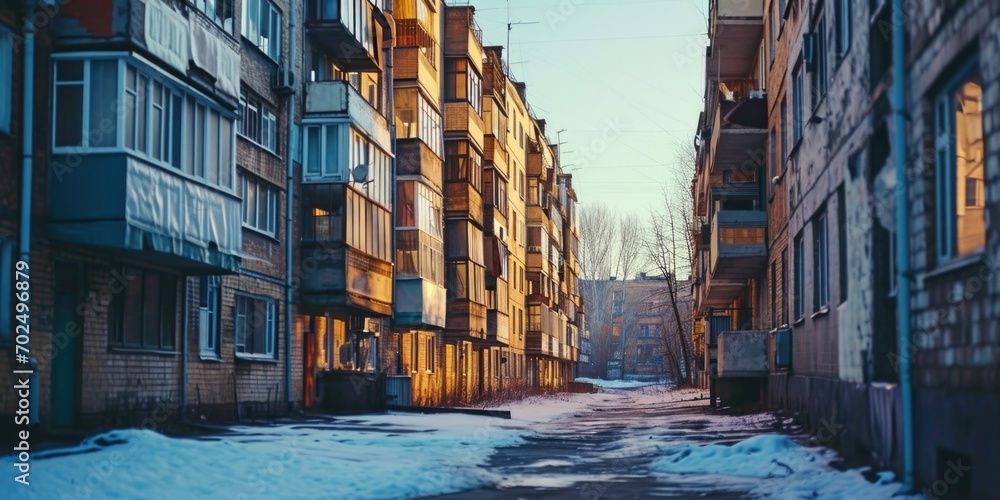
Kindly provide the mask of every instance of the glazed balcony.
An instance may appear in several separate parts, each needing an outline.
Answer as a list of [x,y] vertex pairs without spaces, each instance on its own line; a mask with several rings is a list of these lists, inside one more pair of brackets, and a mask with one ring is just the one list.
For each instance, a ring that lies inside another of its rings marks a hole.
[[449,137],[460,134],[471,140],[479,150],[484,146],[484,137],[485,133],[483,120],[472,104],[466,101],[458,101],[456,102],[446,102],[444,106],[445,110],[444,114],[445,132]]
[[485,305],[467,300],[457,300],[447,303],[447,322],[445,336],[454,339],[470,339],[487,340],[487,309]]
[[200,182],[177,171],[151,163],[133,154],[122,153],[71,155],[53,154],[52,159],[54,165],[69,165],[74,158],[80,163],[49,182],[48,205],[48,236],[59,242],[98,248],[113,254],[176,270],[186,274],[226,274],[238,271],[241,261],[242,209],[241,200],[232,191]]
[[446,324],[446,289],[442,286],[429,280],[416,278],[417,279],[397,279],[396,285],[395,320],[395,325],[413,328],[444,328]]
[[753,67],[763,34],[763,0],[710,0],[710,50],[706,65],[708,78],[724,78],[749,74]]
[[505,347],[510,345],[510,324],[508,315],[495,309],[489,309],[487,312],[487,340],[492,344]]
[[319,315],[334,308],[346,308],[360,314],[387,315],[392,313],[393,271],[390,243],[394,229],[389,211],[354,188],[343,184],[305,184],[302,189],[303,221],[301,249],[302,258],[315,261],[315,270],[302,269],[300,293],[302,309]]
[[364,95],[349,82],[341,80],[331,80],[329,81],[315,81],[307,83],[305,101],[305,118],[312,122],[330,122],[339,121],[346,117],[350,119],[351,124],[365,133],[381,150],[391,151],[390,133],[388,125],[377,89],[371,89]]
[[705,290],[705,300],[699,305],[713,307],[727,306],[740,295],[746,286],[746,281],[763,271],[767,263],[767,253],[766,236],[767,216],[765,211],[745,210],[721,210],[715,214],[712,223],[710,239],[710,257],[708,273],[704,284]]
[[397,174],[402,175],[419,175],[426,179],[431,185],[438,189],[442,189],[443,160],[422,140],[417,138],[399,138],[397,142]]
[[331,58],[337,61],[339,66],[346,71],[355,72],[381,71],[382,63],[383,36],[389,25],[383,13],[369,0],[308,0],[305,27],[312,41]]

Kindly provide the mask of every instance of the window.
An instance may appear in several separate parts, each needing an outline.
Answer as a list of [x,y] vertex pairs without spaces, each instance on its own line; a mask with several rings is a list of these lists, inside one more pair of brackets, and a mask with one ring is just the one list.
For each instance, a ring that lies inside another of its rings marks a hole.
[[776,11],[776,6],[777,2],[772,1],[771,6],[772,6],[768,24],[768,30],[769,34],[768,38],[769,42],[769,61],[773,64],[776,48],[776,26],[778,23],[778,14]]
[[217,358],[219,354],[219,334],[221,294],[221,276],[201,276],[199,286],[199,339],[200,353],[201,357]]
[[[216,24],[228,33],[233,33],[233,26],[234,0],[194,0],[193,3],[197,9],[203,13]],[[243,24],[246,25],[245,19]]]
[[771,328],[777,328],[778,324],[777,309],[778,294],[777,267],[776,261],[772,261],[770,267],[770,310]]
[[835,32],[835,47],[838,58],[841,59],[849,52],[851,41],[851,0],[834,0]]
[[466,101],[470,103],[477,114],[482,114],[482,77],[470,66],[468,58],[449,58],[446,62],[446,70],[447,76],[445,86],[446,99],[453,101]]
[[963,70],[958,72],[959,76],[944,87],[935,99],[935,139],[936,239],[937,253],[939,262],[981,251],[986,247],[986,221],[984,201],[984,165],[983,96],[982,78],[977,68],[977,63],[973,62]]
[[416,89],[397,89],[395,96],[396,114],[395,112],[396,132],[398,138],[418,138],[423,142],[439,157],[443,157],[443,129],[441,116],[425,97]]
[[829,271],[828,218],[823,207],[821,211],[813,220],[813,311],[819,311],[828,305],[830,297]]
[[126,268],[128,283],[128,293],[115,294],[112,299],[108,325],[109,331],[109,346],[121,348],[160,351],[174,351],[175,328],[177,312],[176,302],[177,296],[177,278],[170,274],[135,268]]
[[[55,62],[55,72],[53,116],[53,148],[68,147],[117,147],[117,131],[118,121],[115,114],[119,105],[117,101],[118,83],[118,60],[60,60]],[[139,109],[145,111],[145,106],[137,106],[126,97],[124,108],[127,116],[132,110]],[[136,133],[141,133],[144,147],[146,138],[145,120],[143,115],[143,128]],[[145,97],[145,83],[143,83],[143,97]],[[71,113],[65,110],[78,110]],[[143,82],[149,80],[143,76]]]
[[789,309],[787,301],[787,293],[788,289],[787,284],[787,247],[782,249],[781,255],[781,259],[779,263],[779,282],[782,288],[783,301],[781,307],[781,325],[787,325],[789,324],[788,313]]
[[14,104],[12,101],[13,75],[13,40],[11,32],[4,26],[0,24],[0,132],[10,133],[11,110]]
[[781,146],[779,160],[783,165],[789,153],[788,142],[789,131],[788,120],[787,105],[785,97],[782,97],[779,108],[780,110],[779,121]]
[[817,108],[827,89],[827,50],[825,14],[820,6],[813,25],[813,32],[807,35],[812,41],[804,46],[811,49],[810,58],[811,63],[810,98],[810,104],[813,109]]
[[243,20],[242,24],[243,36],[256,46],[273,60],[278,61],[281,55],[280,50],[282,23],[281,14],[275,6],[268,0],[243,0]]
[[14,309],[15,305],[13,301],[14,286],[14,244],[13,240],[5,238],[0,238],[0,264],[5,271],[0,274],[0,345],[10,344],[13,337],[12,333],[13,327],[11,314]]
[[262,232],[276,238],[278,201],[278,193],[277,189],[256,178],[241,174],[240,193],[243,199],[243,226]]
[[792,144],[795,145],[801,140],[803,132],[803,86],[802,65],[800,61],[796,66],[793,72],[793,85],[792,96],[793,102],[792,119],[793,139]]
[[776,128],[772,128],[769,134],[768,146],[769,152],[769,166],[770,174],[767,180],[768,189],[770,194],[774,194],[775,184],[772,180],[778,177],[780,173],[778,152],[777,151],[777,135]]
[[234,317],[235,352],[237,357],[274,359],[275,354],[276,318],[276,303],[273,299],[256,298],[238,293],[235,298]]
[[472,147],[468,141],[448,141],[445,146],[445,180],[451,182],[458,182],[462,181],[470,183],[477,191],[482,191],[482,177],[483,173],[482,162],[482,155]]
[[[846,203],[845,185],[843,182],[837,189],[838,221],[837,220],[838,231],[838,271],[840,298],[841,303],[845,302],[848,298],[849,282],[847,247],[847,240],[849,236]],[[857,161],[857,154],[850,156],[849,163]]]
[[432,373],[436,370],[435,347],[435,338],[433,336],[425,338],[425,342],[426,368],[427,373]]
[[804,280],[805,276],[804,259],[804,241],[801,234],[794,239],[794,316],[796,320],[801,319],[804,314],[805,301],[804,294]]
[[240,119],[236,129],[241,135],[274,153],[278,153],[277,135],[278,131],[276,115],[259,100],[241,93],[240,100]]
[[485,267],[477,263],[465,261],[449,262],[446,267],[447,271],[447,291],[449,300],[466,300],[485,305]]

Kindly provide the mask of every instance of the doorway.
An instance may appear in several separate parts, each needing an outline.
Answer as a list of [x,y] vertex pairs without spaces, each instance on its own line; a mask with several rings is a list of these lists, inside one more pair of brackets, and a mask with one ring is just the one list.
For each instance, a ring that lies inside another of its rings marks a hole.
[[77,424],[80,396],[79,382],[82,378],[81,359],[82,323],[76,311],[81,299],[81,266],[75,263],[57,262],[55,266],[55,287],[52,328],[52,341],[50,361],[50,402],[51,412],[50,421],[51,427],[72,427]]

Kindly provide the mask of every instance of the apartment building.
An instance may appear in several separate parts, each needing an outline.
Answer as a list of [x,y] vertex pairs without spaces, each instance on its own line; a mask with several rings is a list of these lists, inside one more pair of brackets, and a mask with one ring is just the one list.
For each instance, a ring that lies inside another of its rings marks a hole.
[[392,29],[386,15],[372,1],[322,2],[306,2],[304,25],[304,107],[301,120],[302,140],[300,271],[299,303],[302,316],[298,322],[304,337],[305,407],[312,406],[316,397],[329,409],[336,384],[360,373],[373,374],[387,369],[394,360],[379,353],[390,351],[379,344],[394,342],[388,320],[393,311],[394,153],[390,128],[392,80],[388,62],[392,54]]
[[[133,425],[157,415],[157,424],[183,419],[230,420],[272,418],[296,410],[341,410],[383,402],[377,388],[387,379],[397,404],[438,405],[480,399],[539,380],[564,381],[574,359],[583,308],[576,293],[575,240],[560,238],[549,257],[551,307],[568,319],[537,331],[568,347],[546,360],[546,377],[529,376],[527,320],[527,168],[534,141],[545,144],[544,123],[532,117],[520,86],[510,78],[499,47],[484,49],[472,7],[451,7],[429,0],[323,2],[283,0],[103,0],[38,5],[36,14],[7,2],[0,11],[0,78],[0,98],[31,106],[0,108],[0,167],[9,179],[20,180],[22,147],[30,146],[30,210],[19,181],[0,189],[0,256],[11,269],[24,247],[31,272],[31,354],[39,367],[33,380],[36,420],[49,429]],[[551,169],[545,189],[553,213],[537,220],[549,230],[576,234],[571,179]],[[13,282],[4,273],[0,349],[14,350]],[[366,402],[345,396],[344,384],[361,379],[372,389]],[[16,400],[0,394],[0,413],[14,413]],[[11,360],[3,359],[3,377],[10,383]],[[26,62],[27,46],[33,46],[35,57]]]
[[446,299],[444,255],[443,178],[444,147],[442,114],[443,104],[444,62],[440,44],[444,13],[441,1],[410,0],[395,2],[393,14],[397,36],[393,56],[394,65],[393,86],[397,158],[396,245],[396,280],[394,330],[401,338],[402,375],[410,377],[412,404],[430,406],[446,403],[445,374],[450,360],[445,351],[442,332],[446,324]]
[[[977,497],[996,487],[996,479],[985,471],[997,463],[997,443],[988,423],[998,412],[995,362],[998,345],[996,256],[997,238],[988,218],[995,212],[991,166],[1000,161],[992,140],[996,102],[989,75],[995,75],[996,16],[984,2],[962,2],[946,5],[906,6],[904,53],[894,55],[891,29],[901,21],[891,2],[799,2],[779,0],[738,5],[720,0],[712,2],[707,101],[717,98],[711,79],[746,74],[767,97],[736,104],[720,121],[766,131],[766,154],[753,164],[767,166],[757,195],[765,212],[765,272],[743,279],[738,302],[713,303],[720,260],[725,258],[719,208],[740,198],[720,179],[712,179],[711,158],[723,154],[723,134],[704,134],[706,124],[726,124],[702,115],[695,209],[702,222],[695,289],[696,321],[704,316],[706,374],[716,350],[716,384],[724,380],[725,338],[753,339],[753,349],[742,344],[729,363],[768,365],[767,395],[770,406],[800,416],[811,431],[838,426],[826,443],[898,471],[917,488],[936,496]],[[743,322],[714,329],[715,307],[750,307]],[[897,213],[898,194],[906,194],[906,213]],[[754,336],[753,331],[767,332],[765,350]],[[905,73],[894,75],[893,62],[900,57]],[[910,263],[900,282],[900,255]],[[956,476],[955,463],[972,469]],[[750,58],[736,58],[741,46]],[[723,81],[730,91],[738,85]]]

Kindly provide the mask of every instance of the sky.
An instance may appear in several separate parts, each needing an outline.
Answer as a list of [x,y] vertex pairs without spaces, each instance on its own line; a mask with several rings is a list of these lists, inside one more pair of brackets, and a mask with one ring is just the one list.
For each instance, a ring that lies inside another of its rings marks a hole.
[[[707,3],[703,0],[472,0],[486,46],[507,44],[508,3],[511,22],[515,23],[510,32],[510,50],[505,54],[515,79],[526,83],[528,101],[538,118],[545,119],[550,142],[562,142],[564,170],[574,175],[574,185],[581,205],[604,203],[618,210],[644,213],[662,201],[663,186],[672,179],[678,143],[691,143],[703,104],[705,48],[707,44]],[[452,0],[451,5],[466,3]]]

